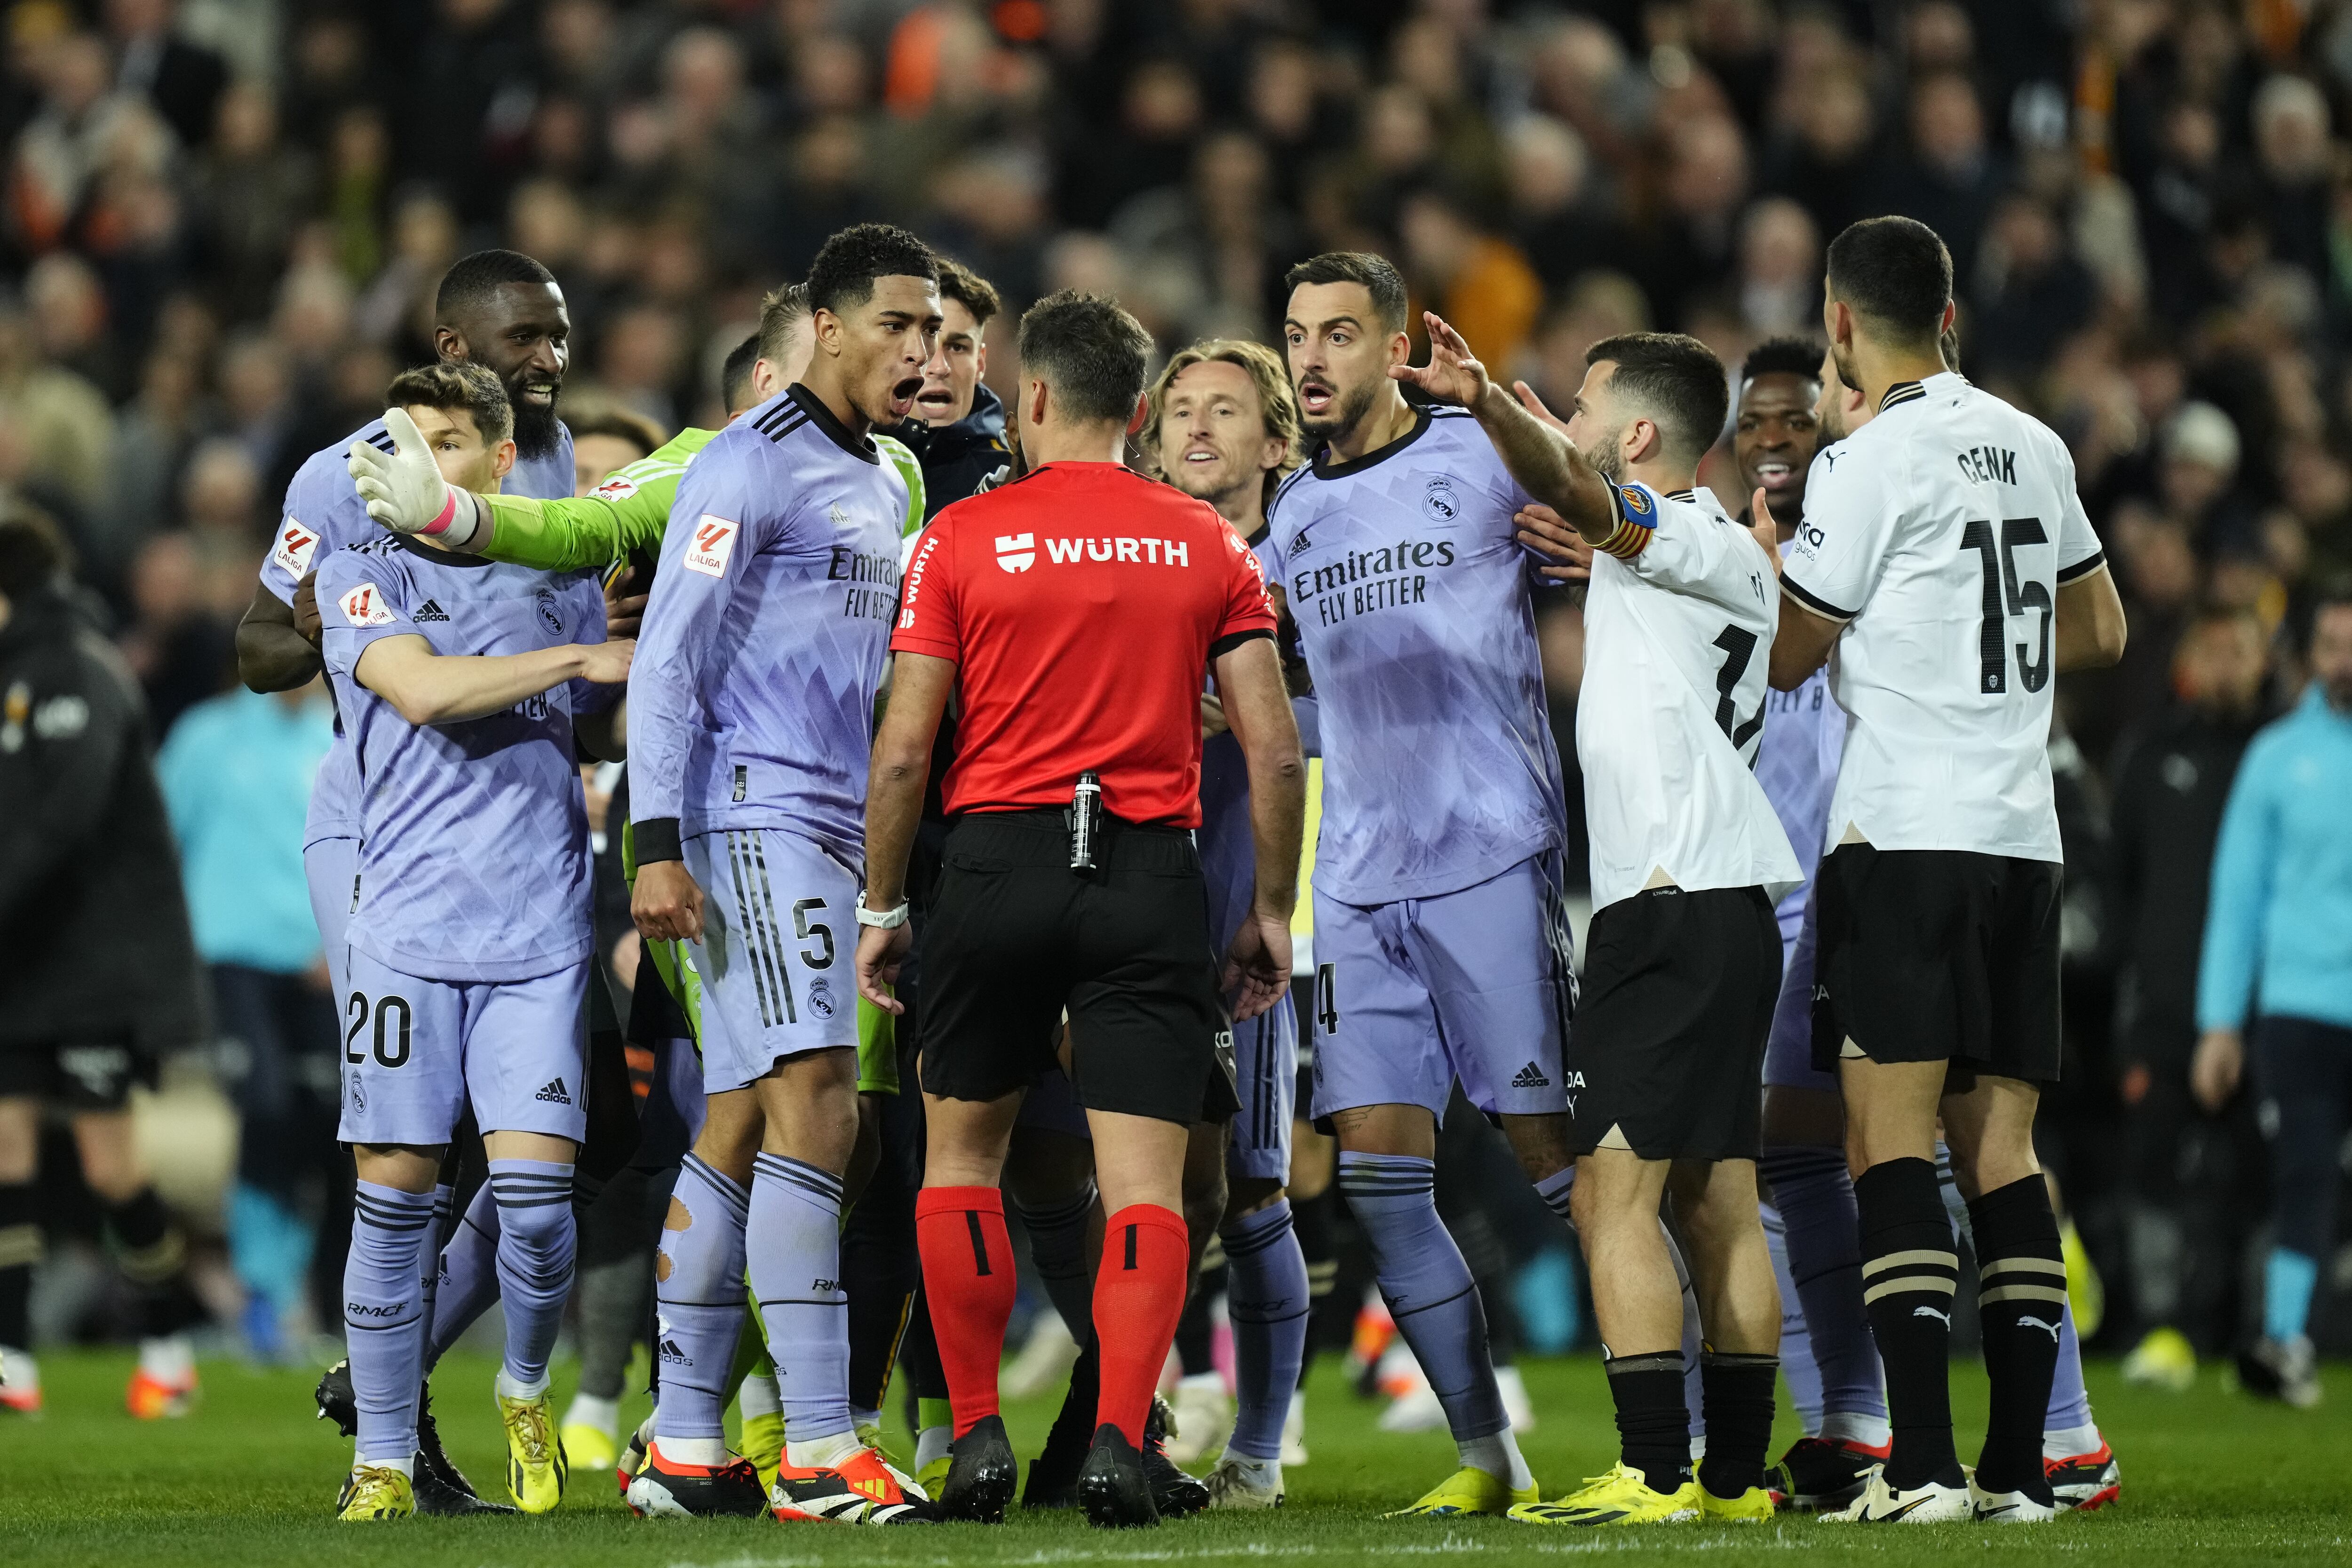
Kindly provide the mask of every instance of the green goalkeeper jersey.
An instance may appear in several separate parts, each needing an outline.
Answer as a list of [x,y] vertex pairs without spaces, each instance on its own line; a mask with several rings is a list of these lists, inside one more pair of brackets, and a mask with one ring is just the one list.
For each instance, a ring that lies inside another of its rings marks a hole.
[[[490,558],[547,571],[571,571],[613,564],[638,550],[657,555],[679,484],[691,460],[719,432],[689,427],[646,457],[615,471],[587,496],[541,501],[504,495],[484,497],[495,521],[492,538],[480,552]],[[908,486],[909,503],[901,535],[908,538],[920,530],[924,517],[925,489],[919,458],[905,444],[877,431],[872,437],[881,455],[896,468]]]

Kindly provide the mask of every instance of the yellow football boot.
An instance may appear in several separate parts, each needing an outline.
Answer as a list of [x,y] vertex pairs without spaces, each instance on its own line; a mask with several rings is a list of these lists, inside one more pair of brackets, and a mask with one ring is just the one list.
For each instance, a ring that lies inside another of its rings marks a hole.
[[[1620,1463],[1601,1478],[1589,1478],[1581,1489],[1556,1501],[1518,1503],[1508,1510],[1507,1518],[1524,1523],[1591,1528],[1622,1525],[1682,1522],[1697,1519],[1702,1511],[1701,1489],[1695,1480],[1686,1480],[1673,1492],[1661,1492],[1651,1488],[1643,1473]],[[1765,1498],[1767,1513],[1769,1510],[1769,1494],[1755,1493]]]
[[508,1480],[515,1506],[525,1514],[551,1512],[561,1501],[568,1478],[568,1461],[546,1393],[530,1400],[494,1394],[509,1444]]
[[1502,1514],[1519,1506],[1536,1506],[1540,1493],[1535,1486],[1513,1490],[1503,1479],[1477,1468],[1465,1467],[1406,1508],[1385,1514],[1385,1518],[1429,1517],[1444,1518],[1483,1514]]
[[337,1499],[338,1521],[350,1522],[382,1521],[412,1517],[415,1511],[412,1479],[393,1466],[355,1465]]

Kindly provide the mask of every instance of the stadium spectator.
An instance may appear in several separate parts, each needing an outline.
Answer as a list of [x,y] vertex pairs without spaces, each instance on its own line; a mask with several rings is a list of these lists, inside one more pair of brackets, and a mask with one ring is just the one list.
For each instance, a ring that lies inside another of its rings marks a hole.
[[321,1226],[330,1237],[349,1211],[349,1170],[334,1141],[341,1078],[338,999],[331,995],[302,870],[300,829],[317,766],[331,742],[334,713],[321,682],[268,695],[237,689],[191,708],[157,755],[157,772],[176,837],[198,954],[208,967],[222,1067],[241,1117],[237,1181],[228,1209],[232,1259],[248,1297],[242,1326],[253,1354],[273,1360],[299,1345],[288,1335],[335,1322],[341,1314],[341,1247],[332,1244],[311,1268]]
[[0,1367],[10,1408],[39,1409],[39,1375],[27,1352],[30,1276],[43,1246],[34,1202],[41,1113],[55,1109],[71,1120],[84,1178],[98,1196],[140,1305],[141,1358],[125,1399],[141,1419],[185,1415],[196,1393],[197,1376],[184,1326],[185,1240],[151,1181],[133,1142],[129,1094],[136,1084],[154,1085],[163,1054],[197,1044],[202,1026],[195,959],[169,825],[157,786],[139,690],[93,629],[70,576],[71,554],[54,522],[19,505],[0,515],[0,940],[12,958],[0,972]]
[[2237,1088],[2251,1056],[2258,1117],[2271,1148],[2273,1238],[2264,1270],[2262,1334],[2238,1359],[2242,1382],[2249,1391],[2302,1407],[2316,1404],[2321,1392],[2309,1326],[2312,1301],[2335,1235],[2338,1148],[2352,1113],[2352,965],[2343,934],[2352,928],[2352,823],[2343,806],[2352,796],[2352,587],[2335,585],[2316,600],[2306,648],[2312,680],[2293,712],[2266,728],[2249,747],[2222,819],[2198,983],[2197,1020],[2202,1032],[2190,1071],[2197,1098],[2209,1112],[2219,1111]]

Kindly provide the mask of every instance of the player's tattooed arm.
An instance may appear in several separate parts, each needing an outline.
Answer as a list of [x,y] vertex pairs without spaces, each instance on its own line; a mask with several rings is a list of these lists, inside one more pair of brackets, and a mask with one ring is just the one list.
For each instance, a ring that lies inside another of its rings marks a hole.
[[266,693],[289,689],[307,684],[324,668],[317,643],[319,624],[314,604],[306,635],[298,623],[296,607],[278,598],[267,585],[257,585],[253,600],[236,629],[235,641],[239,679],[250,690]]
[[1410,382],[1438,401],[1458,404],[1474,413],[1516,480],[1535,500],[1547,506],[1588,541],[1598,544],[1616,531],[1622,521],[1612,500],[1612,486],[1566,436],[1565,427],[1522,383],[1516,399],[1493,381],[1459,333],[1434,312],[1424,312],[1431,345],[1430,363],[1423,366],[1391,366],[1391,377]]

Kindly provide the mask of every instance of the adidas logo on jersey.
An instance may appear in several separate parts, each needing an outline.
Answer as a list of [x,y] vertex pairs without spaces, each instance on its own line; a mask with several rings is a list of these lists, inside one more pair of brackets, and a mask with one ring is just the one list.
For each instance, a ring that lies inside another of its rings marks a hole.
[[449,616],[437,605],[437,601],[428,599],[415,614],[412,618],[415,622],[448,622]]
[[561,1080],[555,1079],[537,1091],[534,1098],[537,1101],[571,1106],[572,1102]]
[[1549,1088],[1551,1081],[1536,1064],[1530,1060],[1517,1074],[1511,1082],[1511,1087],[1517,1089]]

